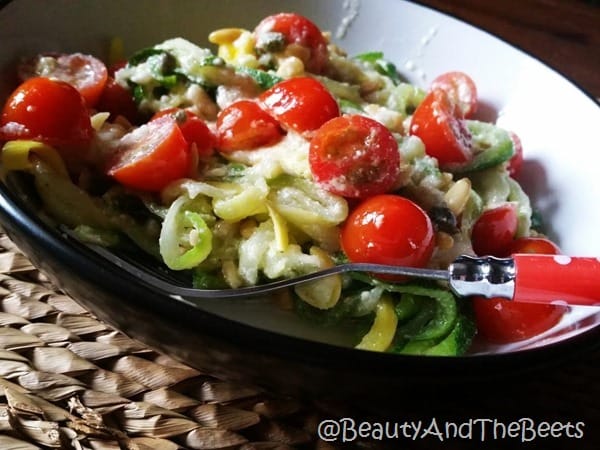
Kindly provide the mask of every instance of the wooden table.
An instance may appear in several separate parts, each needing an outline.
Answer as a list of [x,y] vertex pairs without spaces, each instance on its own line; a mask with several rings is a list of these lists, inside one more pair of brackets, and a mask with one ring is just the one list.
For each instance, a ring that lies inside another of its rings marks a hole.
[[492,33],[538,58],[570,79],[594,97],[600,100],[600,0],[502,0],[498,1],[482,0],[420,0],[418,3],[438,9]]

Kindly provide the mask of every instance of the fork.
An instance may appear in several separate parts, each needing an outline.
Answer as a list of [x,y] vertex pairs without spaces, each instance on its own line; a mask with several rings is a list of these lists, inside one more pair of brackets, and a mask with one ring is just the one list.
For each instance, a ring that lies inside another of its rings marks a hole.
[[498,258],[489,256],[479,257],[461,255],[445,270],[365,263],[344,263],[293,278],[279,280],[255,286],[220,289],[201,289],[183,286],[163,279],[148,269],[141,268],[127,261],[104,247],[89,245],[87,246],[112,263],[150,286],[171,296],[186,299],[221,299],[262,295],[284,288],[314,281],[332,275],[351,272],[392,275],[413,278],[433,280],[447,283],[450,289],[459,297],[480,296],[487,298],[499,297],[517,302],[572,305],[600,306],[600,259],[589,257],[572,257],[561,255],[515,254],[508,258]]

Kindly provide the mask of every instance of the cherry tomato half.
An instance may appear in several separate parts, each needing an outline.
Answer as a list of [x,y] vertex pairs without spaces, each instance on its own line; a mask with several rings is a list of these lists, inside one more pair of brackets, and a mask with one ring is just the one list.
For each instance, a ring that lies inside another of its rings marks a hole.
[[454,71],[445,73],[434,79],[431,85],[431,89],[441,89],[446,92],[451,102],[458,106],[463,118],[469,118],[473,116],[477,109],[478,103],[478,99],[476,86],[473,80],[465,73],[458,71]]
[[18,70],[19,76],[23,81],[30,78],[40,76],[64,81],[75,87],[81,94],[84,98],[88,107],[94,107],[101,95],[107,80],[108,74],[107,68],[103,62],[93,56],[79,53],[74,54],[40,55],[21,64]]
[[65,82],[42,77],[37,77],[26,80],[12,93],[5,104],[0,117],[0,141],[5,141],[19,139],[29,139],[41,141],[57,148],[63,156],[76,156],[75,151],[80,150],[88,145],[92,137],[93,133],[88,111],[82,96],[74,87]]
[[115,77],[116,72],[126,67],[127,63],[127,60],[118,60],[112,64],[107,67],[109,77]]
[[514,342],[530,338],[547,330],[557,324],[567,310],[565,306],[528,303],[513,303],[509,300],[497,298],[489,299],[478,297],[473,299],[473,304],[478,330],[488,341],[501,344]]
[[249,100],[240,100],[230,105],[221,111],[217,118],[217,129],[218,147],[221,152],[228,152],[238,150],[251,150],[260,147],[273,145],[280,141],[284,135],[284,131],[281,128],[278,121],[260,107],[256,102]]
[[508,162],[507,170],[510,176],[514,178],[518,177],[518,176],[521,171],[524,161],[524,157],[522,144],[520,139],[514,132],[510,132],[511,139],[513,143],[514,150],[514,154]]
[[431,221],[425,212],[417,205],[408,199],[395,195],[385,194],[367,198],[351,211],[341,230],[341,242],[342,248],[350,261],[387,264],[414,267],[425,267],[430,260],[434,247],[434,231]]
[[314,78],[299,77],[282,81],[263,93],[259,98],[259,103],[286,128],[308,136],[326,122],[340,114],[338,103],[325,86]]
[[400,155],[397,143],[390,131],[377,121],[361,115],[349,115],[332,119],[319,128],[311,141],[309,151],[309,162],[313,178],[325,189],[338,195],[349,197],[360,198],[388,192],[397,181],[400,170]]
[[164,116],[135,129],[121,138],[115,156],[110,162],[107,173],[122,184],[130,188],[148,191],[159,191],[170,182],[186,176],[190,172],[191,158],[189,146],[175,120],[169,116]]
[[547,238],[539,237],[523,237],[514,240],[510,247],[510,254],[522,253],[545,254],[557,255],[561,253],[560,248],[553,242]]
[[283,35],[287,45],[292,44],[297,44],[309,50],[308,54],[303,60],[306,69],[311,72],[316,73],[322,73],[328,60],[328,54],[327,43],[321,31],[315,24],[305,17],[294,13],[279,13],[265,18],[258,24],[254,31],[257,40],[259,43],[266,33],[279,33]]
[[124,116],[130,123],[137,124],[140,120],[139,113],[135,102],[131,93],[115,81],[113,77],[108,77],[107,81],[100,97],[96,105],[97,111],[110,113],[110,119],[113,120],[118,116]]
[[455,105],[451,102],[445,91],[441,89],[433,89],[416,109],[411,120],[410,134],[417,136],[423,141],[427,154],[436,158],[441,168],[448,168],[463,165],[472,159],[472,149],[471,136],[462,119],[457,116]]
[[[499,343],[508,343],[530,338],[547,330],[557,324],[567,310],[566,306],[558,305],[531,304],[519,302],[515,304],[509,300],[498,298],[487,299],[482,297],[473,297],[473,306],[477,324],[480,334],[490,342]],[[521,238],[515,240],[511,248],[514,253],[531,253],[560,254],[559,249],[555,244],[545,238]]]
[[186,140],[190,145],[195,144],[199,156],[210,156],[216,143],[216,139],[204,121],[194,113],[180,108],[170,108],[156,113],[151,120],[155,120],[160,117],[168,115],[175,119]]
[[518,224],[518,220],[516,208],[513,204],[508,203],[501,206],[483,212],[473,226],[471,237],[473,249],[476,254],[480,256],[486,255],[500,257],[508,256],[511,252],[511,246],[514,239]]

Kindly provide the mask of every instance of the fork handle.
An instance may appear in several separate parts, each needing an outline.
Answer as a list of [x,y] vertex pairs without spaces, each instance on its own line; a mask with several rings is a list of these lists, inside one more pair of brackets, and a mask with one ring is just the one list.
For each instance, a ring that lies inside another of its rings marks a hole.
[[456,259],[449,268],[449,277],[450,285],[454,292],[460,296],[481,296],[489,298],[501,297],[517,302],[551,304],[562,304],[592,306],[600,306],[600,259],[588,257],[571,257],[563,255],[515,254],[511,258],[477,257],[463,255]]
[[600,259],[588,257],[572,257],[561,255],[516,254],[511,257],[514,261],[515,279],[513,301],[520,302],[551,304],[555,303],[560,304],[592,306],[600,306]]

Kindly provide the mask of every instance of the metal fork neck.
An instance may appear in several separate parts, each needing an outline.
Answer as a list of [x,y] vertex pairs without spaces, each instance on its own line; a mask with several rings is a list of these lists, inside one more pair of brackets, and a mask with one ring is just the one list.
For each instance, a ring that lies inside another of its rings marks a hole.
[[452,289],[458,296],[470,296],[474,295],[483,296],[488,298],[497,297],[512,299],[515,291],[515,282],[516,272],[513,258],[477,257],[473,257],[464,255],[457,258],[449,267],[449,281]]

